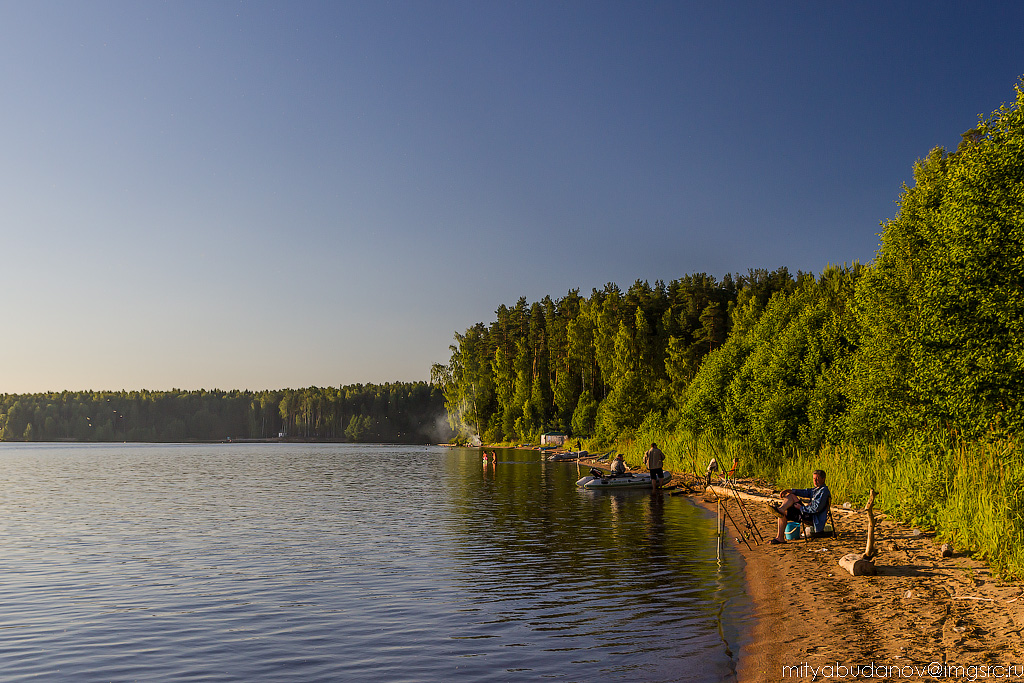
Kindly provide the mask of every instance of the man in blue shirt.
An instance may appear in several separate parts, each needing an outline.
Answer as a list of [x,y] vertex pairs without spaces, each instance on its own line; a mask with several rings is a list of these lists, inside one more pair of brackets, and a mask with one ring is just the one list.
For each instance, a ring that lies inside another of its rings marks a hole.
[[[780,493],[783,502],[779,505],[770,504],[770,508],[778,518],[778,532],[776,538],[769,540],[770,544],[785,543],[784,529],[788,521],[792,521],[811,524],[817,534],[823,532],[828,516],[831,499],[831,494],[825,483],[826,475],[823,470],[816,470],[812,473],[814,488],[806,489],[785,490]],[[809,502],[805,504],[799,499],[810,498]]]

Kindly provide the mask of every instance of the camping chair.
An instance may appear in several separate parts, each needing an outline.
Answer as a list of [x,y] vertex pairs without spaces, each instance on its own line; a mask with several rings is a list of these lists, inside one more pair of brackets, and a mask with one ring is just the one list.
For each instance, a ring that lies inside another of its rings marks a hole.
[[832,514],[831,505],[829,505],[827,518],[832,527],[832,531],[831,535],[823,533],[819,535],[814,530],[812,522],[801,520],[801,535],[805,541],[817,538],[838,538],[839,532]]

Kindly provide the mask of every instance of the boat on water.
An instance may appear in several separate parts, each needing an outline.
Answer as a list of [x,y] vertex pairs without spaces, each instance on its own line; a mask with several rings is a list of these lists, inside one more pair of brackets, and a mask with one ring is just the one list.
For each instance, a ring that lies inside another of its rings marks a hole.
[[[590,490],[613,490],[635,488],[650,488],[652,484],[650,474],[646,472],[630,472],[623,475],[613,475],[594,468],[590,474],[576,481],[577,486]],[[664,471],[657,481],[662,484],[667,483],[671,478],[671,472]]]
[[550,461],[558,461],[575,460],[589,456],[588,455],[588,451],[584,450],[572,451],[560,452],[549,455],[547,459]]

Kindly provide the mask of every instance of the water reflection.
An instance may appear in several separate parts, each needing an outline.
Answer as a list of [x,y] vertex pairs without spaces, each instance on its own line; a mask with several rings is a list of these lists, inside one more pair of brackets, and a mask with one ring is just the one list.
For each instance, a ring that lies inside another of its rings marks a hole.
[[736,625],[743,616],[742,587],[735,562],[716,565],[713,519],[681,498],[641,491],[585,492],[576,488],[577,468],[572,464],[542,462],[534,452],[502,451],[484,467],[481,451],[399,446],[305,445],[1,445],[4,525],[0,538],[0,570],[6,585],[0,600],[0,663],[6,680],[420,681],[453,678],[484,681],[552,677],[591,681],[728,680],[733,663],[724,643],[736,643]]
[[[719,567],[715,560],[716,540],[710,516],[683,499],[644,490],[618,491],[587,491],[576,488],[577,471],[573,464],[545,462],[520,452],[509,452],[502,457],[511,464],[497,477],[484,479],[485,486],[477,487],[470,478],[452,492],[454,507],[462,513],[455,517],[459,574],[468,596],[487,604],[488,619],[471,624],[489,637],[505,640],[504,647],[535,647],[539,638],[558,641],[541,649],[559,656],[531,657],[529,670],[536,674],[581,676],[588,680],[612,680],[621,675],[634,680],[720,680],[732,676],[733,658],[722,639],[731,628],[720,621],[742,615],[742,586],[736,566]],[[700,673],[687,674],[682,663],[701,661]],[[503,659],[490,652],[485,656],[501,666]]]

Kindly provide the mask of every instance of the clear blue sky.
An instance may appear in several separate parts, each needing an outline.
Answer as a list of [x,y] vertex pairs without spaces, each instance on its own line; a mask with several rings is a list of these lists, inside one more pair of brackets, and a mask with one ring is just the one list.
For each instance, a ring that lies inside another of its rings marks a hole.
[[818,273],[828,264],[873,260],[881,222],[894,216],[901,184],[912,182],[913,163],[937,145],[952,149],[979,118],[1013,99],[1013,86],[1024,72],[1024,3],[902,2],[407,2],[10,2],[0,4],[0,244],[4,258],[0,393],[71,389],[276,388],[427,379],[432,362],[447,362],[453,333],[492,319],[497,306],[617,284],[786,266]]

